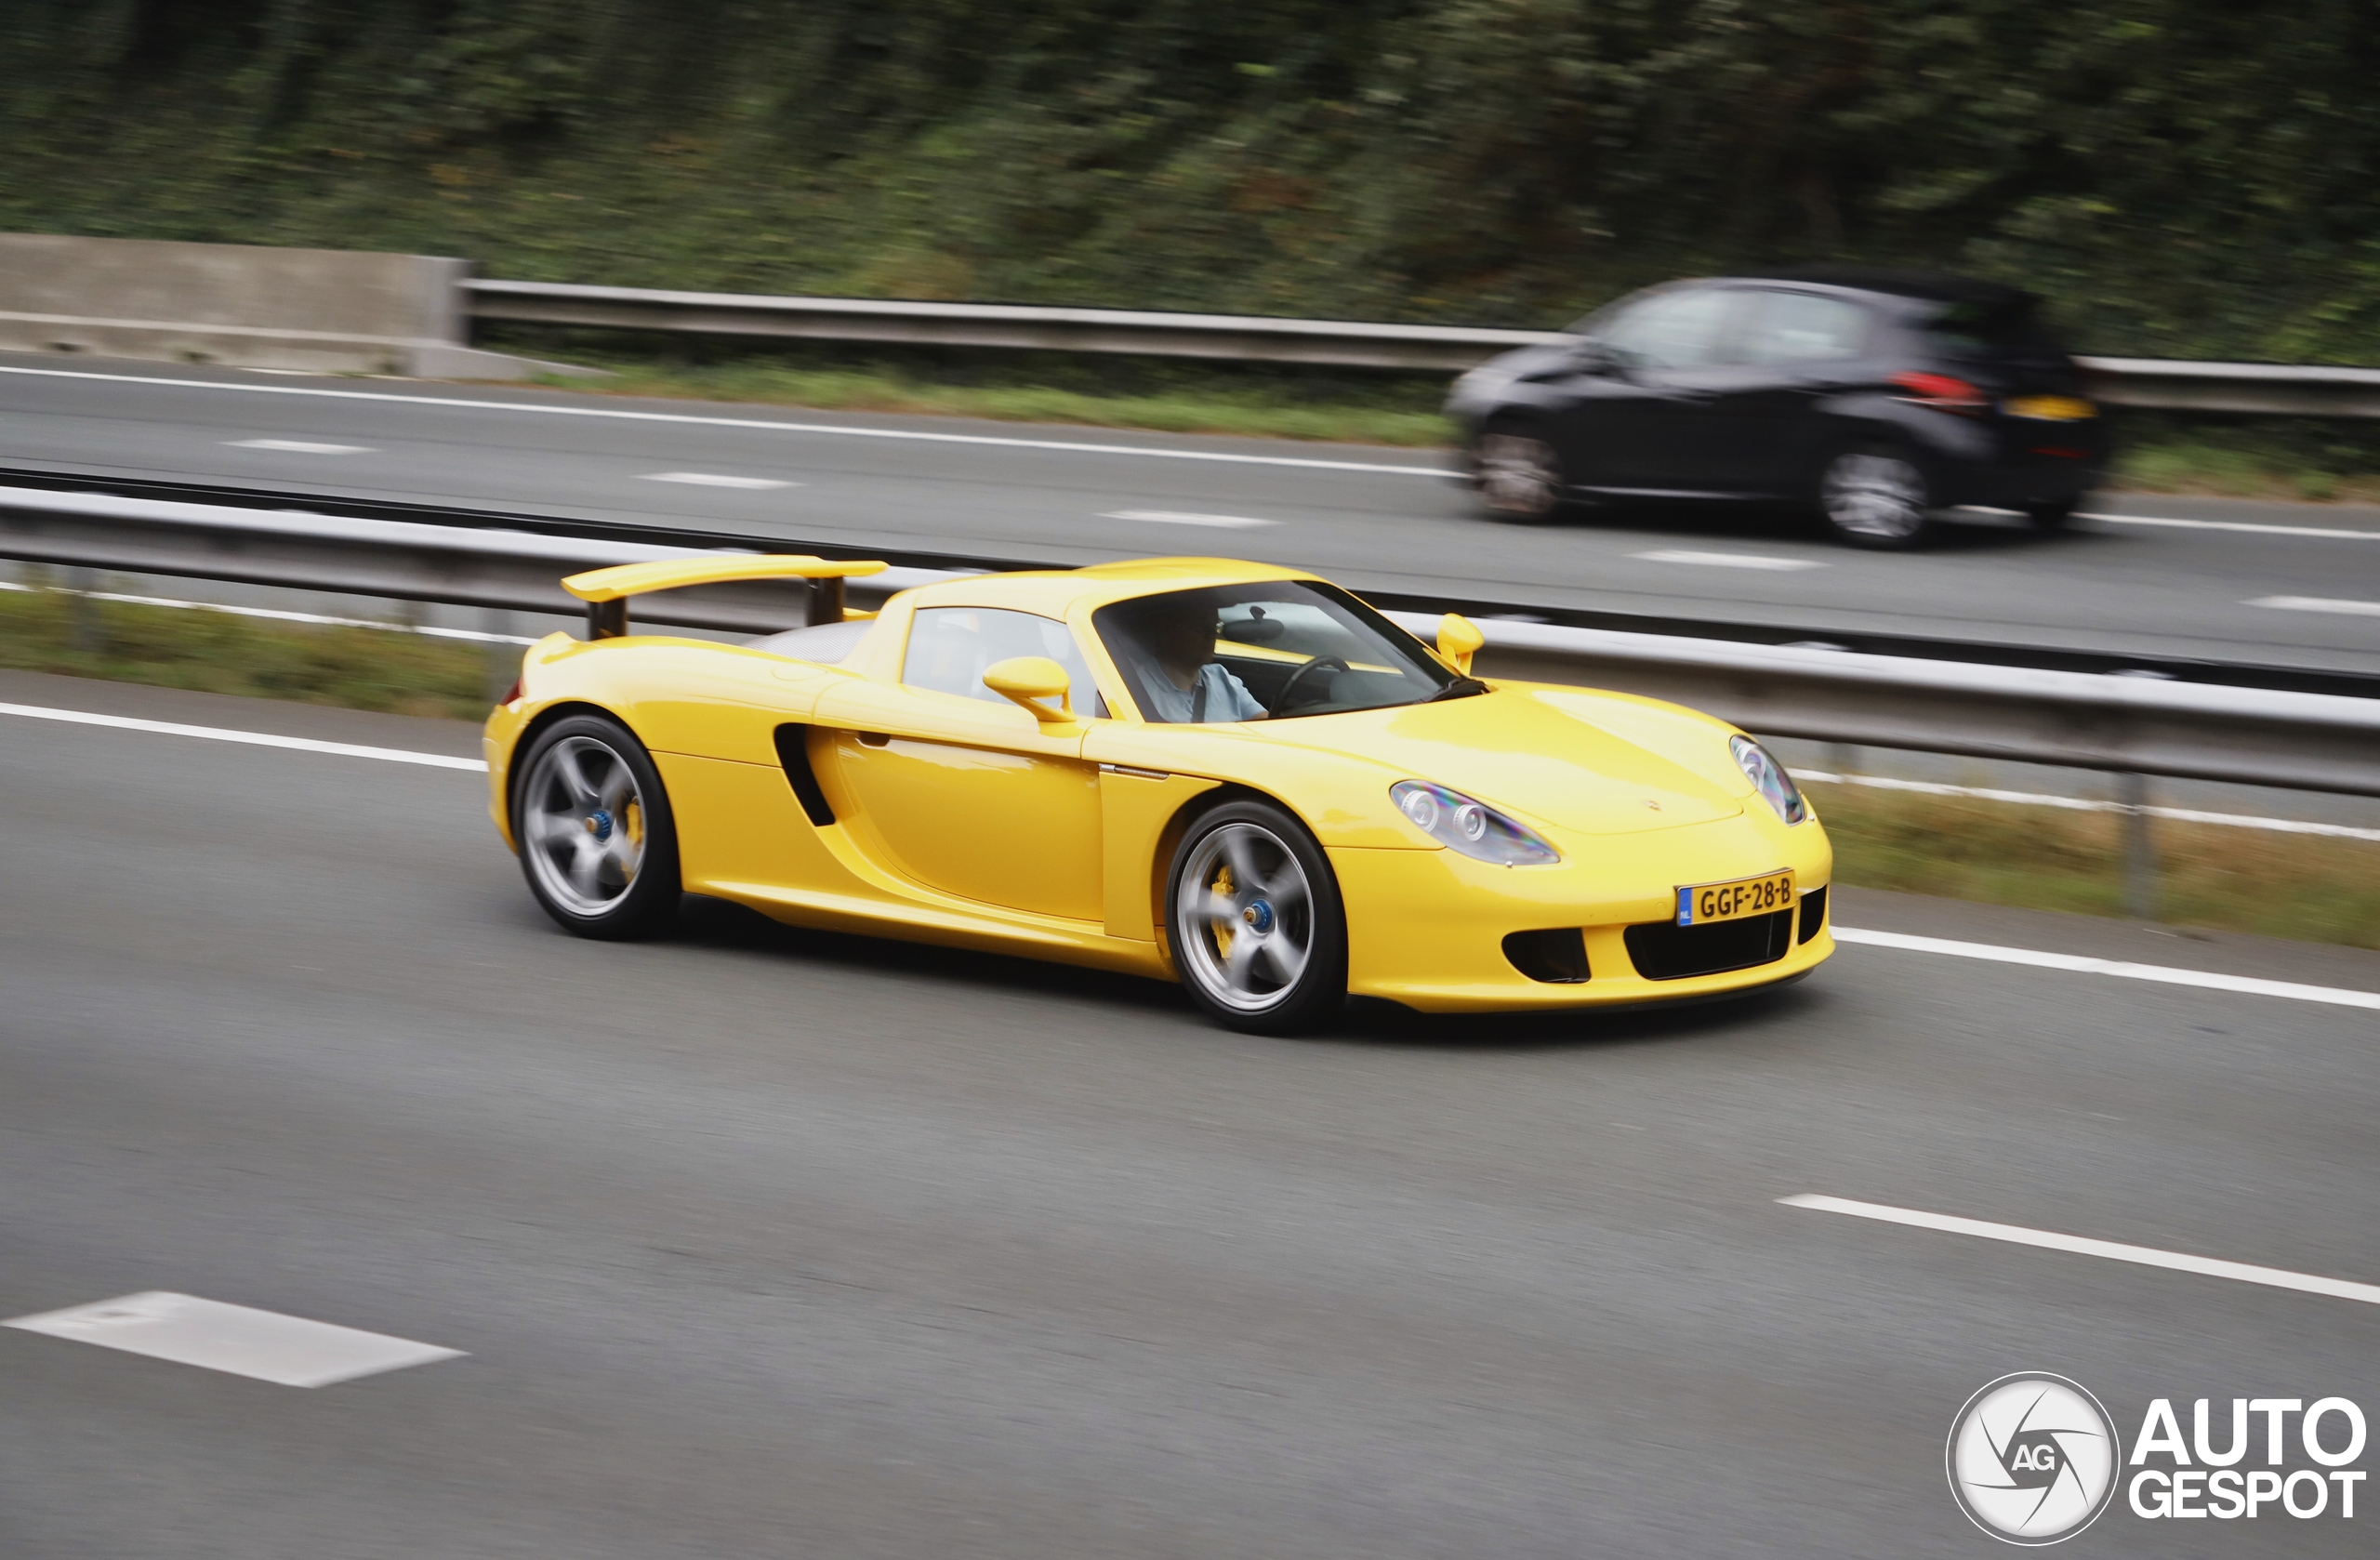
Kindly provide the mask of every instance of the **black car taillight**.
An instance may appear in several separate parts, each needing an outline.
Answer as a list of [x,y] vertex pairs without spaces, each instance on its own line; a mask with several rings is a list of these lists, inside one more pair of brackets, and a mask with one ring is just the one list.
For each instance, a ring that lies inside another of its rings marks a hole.
[[1901,398],[1914,404],[1964,416],[1978,416],[1990,406],[1989,398],[1976,386],[1953,376],[1925,372],[1911,372],[1893,375],[1890,381],[1907,393]]

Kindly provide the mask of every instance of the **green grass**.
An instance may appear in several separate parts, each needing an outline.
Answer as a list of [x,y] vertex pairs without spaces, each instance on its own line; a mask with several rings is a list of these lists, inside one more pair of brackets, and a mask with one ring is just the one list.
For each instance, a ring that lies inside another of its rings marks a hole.
[[2380,503],[2380,470],[2332,470],[2294,459],[2284,454],[2209,443],[2152,443],[2122,451],[2116,464],[2113,486],[2140,492],[2320,502]]
[[[2106,916],[2122,916],[2122,818],[2114,813],[2069,811],[1823,784],[1812,790],[1836,856],[1836,876],[1844,883],[2017,906]],[[2160,863],[2157,920],[2164,923],[2380,949],[2380,842],[2283,834],[2159,819],[2151,824]]]
[[377,629],[284,624],[219,613],[105,602],[83,603],[98,619],[101,641],[97,649],[78,649],[74,642],[75,598],[49,591],[0,590],[0,667],[215,693],[405,714],[480,720],[487,714],[487,654],[483,646]]
[[1289,386],[1254,381],[1237,385],[1211,380],[1174,388],[1111,392],[1043,383],[952,383],[893,366],[807,366],[771,361],[694,363],[579,354],[573,360],[605,368],[615,377],[601,380],[542,375],[538,383],[582,392],[772,403],[821,409],[934,414],[1014,421],[1423,447],[1449,444],[1454,431],[1435,408],[1435,396],[1417,397],[1411,405],[1313,397]]

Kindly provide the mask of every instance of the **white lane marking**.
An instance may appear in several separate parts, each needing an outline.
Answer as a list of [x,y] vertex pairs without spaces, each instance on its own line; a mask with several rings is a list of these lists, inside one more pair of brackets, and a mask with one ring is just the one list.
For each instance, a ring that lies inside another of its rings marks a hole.
[[779,420],[651,412],[614,407],[503,402],[297,386],[261,385],[0,365],[0,374],[138,384],[178,390],[308,396],[467,410],[746,429],[788,433],[827,435],[1317,469],[1465,481],[1462,473],[1435,467],[1101,443],[789,422]]
[[2085,513],[2081,518],[2119,524],[2268,534],[2337,539],[2380,540],[2380,529],[2369,530],[2317,527],[2272,523],[2096,513]]
[[2290,596],[2266,597],[2246,601],[2242,604],[2259,608],[2346,615],[2380,616],[2380,602]]
[[1832,932],[1837,942],[1929,953],[2077,972],[2380,1011],[2380,992],[2328,987],[2062,954],[1836,926]]
[[2372,1303],[2380,1304],[2380,1286],[2109,1241],[1812,1194],[1802,1194],[1777,1199],[1784,1205],[2202,1275]]
[[1828,565],[1818,561],[1767,556],[1679,549],[1659,549],[1630,554],[1633,558],[1647,561],[1695,565],[1773,571],[1793,571],[1822,568]]
[[152,1291],[6,1321],[2,1326],[296,1387],[316,1388],[368,1375],[463,1356],[461,1351],[169,1291]]
[[[1857,774],[1842,774],[1797,768],[1792,772],[1797,781],[1819,784],[1840,784],[1935,795],[1972,798],[2008,803],[2086,812],[2124,813],[2132,810],[2122,802]],[[2380,841],[2380,829],[2307,821],[2148,805],[2138,810],[2146,815],[2172,820],[2281,832]]]
[[330,755],[480,773],[487,772],[485,760],[359,745],[14,704],[0,702],[0,715],[19,717]]
[[227,446],[291,453],[321,455],[343,455],[362,453],[376,453],[372,447],[348,444],[277,439],[261,438],[249,440],[224,442]]
[[1258,528],[1277,525],[1279,522],[1264,518],[1160,510],[1124,510],[1108,512],[1103,518],[1148,522],[1231,529]]
[[642,474],[641,480],[647,481],[723,488],[760,490],[783,488],[803,484],[780,480],[693,471],[671,471]]
[[90,600],[174,609],[204,611],[256,618],[411,633],[424,636],[480,642],[531,645],[540,641],[535,638],[482,631],[337,616],[285,610],[51,587],[44,588],[0,580],[0,589],[82,596]]

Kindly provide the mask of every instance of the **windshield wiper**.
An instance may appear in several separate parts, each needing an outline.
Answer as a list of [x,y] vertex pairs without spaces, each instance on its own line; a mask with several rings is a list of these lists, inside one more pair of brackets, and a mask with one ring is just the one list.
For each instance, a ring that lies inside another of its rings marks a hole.
[[1448,699],[1475,695],[1488,692],[1488,685],[1479,680],[1468,677],[1459,677],[1421,702],[1437,702]]

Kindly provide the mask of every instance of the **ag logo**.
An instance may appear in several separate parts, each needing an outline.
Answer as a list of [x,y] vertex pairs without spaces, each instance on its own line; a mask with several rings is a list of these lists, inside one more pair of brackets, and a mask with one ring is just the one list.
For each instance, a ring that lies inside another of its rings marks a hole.
[[2023,1546],[2058,1543],[2087,1527],[2107,1507],[2114,1492],[2122,1448],[2105,1409],[2083,1387],[2060,1376],[2021,1372],[1993,1381],[1972,1397],[1954,1420],[1945,1456],[1951,1490],[1968,1517],[1995,1538]]

